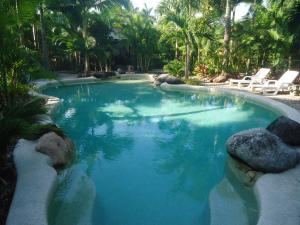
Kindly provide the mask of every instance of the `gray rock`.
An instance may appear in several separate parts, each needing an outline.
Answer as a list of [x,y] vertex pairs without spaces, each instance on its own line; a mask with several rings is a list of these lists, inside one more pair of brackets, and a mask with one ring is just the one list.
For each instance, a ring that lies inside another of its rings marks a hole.
[[172,76],[169,76],[166,80],[167,83],[170,84],[183,84],[184,82],[180,79],[176,77]]
[[120,68],[118,68],[117,71],[119,74],[125,74],[126,72],[124,69]]
[[45,134],[39,139],[36,147],[36,151],[43,153],[49,156],[51,159],[54,167],[61,167],[65,166],[70,163],[73,158],[74,154],[74,146],[71,140],[67,138],[64,139],[53,132],[52,132]]
[[156,79],[156,81],[161,82],[159,83],[163,83],[165,82],[169,84],[183,84],[184,82],[180,79],[176,77],[172,76],[168,74],[163,74],[159,75]]
[[267,130],[262,128],[258,128],[240,132],[230,137],[227,142],[227,150],[229,154],[241,160],[256,170],[264,172],[281,172],[291,168],[295,167],[299,161],[299,155],[297,151],[291,148],[282,142],[279,137],[278,137]]
[[[239,160],[234,159],[236,158],[229,157],[227,161],[226,167],[227,171],[231,171],[230,172],[239,183],[249,187],[252,187],[255,183],[258,178],[263,175],[263,173],[255,170]],[[227,177],[228,175],[230,173],[227,173]]]
[[160,86],[161,84],[161,82],[157,80],[155,80],[154,83],[155,86]]
[[295,121],[284,116],[281,116],[271,123],[267,128],[267,130],[281,138],[283,142],[289,145],[300,146],[300,124]]
[[104,79],[109,78],[117,75],[116,74],[115,72],[103,72],[99,71],[101,72],[97,72],[93,74],[94,77],[100,79]]
[[221,75],[219,76],[218,76],[215,78],[213,80],[214,83],[222,83],[226,81],[227,80],[227,76]]
[[167,74],[161,74],[157,76],[156,75],[155,79],[160,82],[165,82],[165,81],[169,75]]

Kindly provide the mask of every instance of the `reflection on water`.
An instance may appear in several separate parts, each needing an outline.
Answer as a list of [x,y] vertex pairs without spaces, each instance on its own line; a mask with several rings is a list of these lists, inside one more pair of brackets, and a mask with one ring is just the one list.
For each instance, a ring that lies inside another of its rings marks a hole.
[[[215,209],[226,209],[230,199],[236,201],[239,208],[248,208],[243,199],[248,193],[242,195],[231,186],[236,187],[225,171],[226,154],[225,143],[228,137],[234,133],[246,129],[266,125],[278,115],[256,105],[247,102],[240,98],[208,94],[204,92],[194,93],[165,93],[145,83],[118,84],[110,83],[92,85],[82,85],[47,89],[45,93],[62,98],[63,102],[54,111],[52,117],[66,132],[75,142],[78,152],[78,157],[71,170],[81,171],[95,187],[96,192],[95,197],[89,200],[92,209],[91,224],[114,225],[161,225],[170,224],[174,225],[215,224],[215,215],[219,215]],[[79,191],[76,195],[70,186],[63,185],[66,180],[76,181],[76,176],[69,176],[61,175],[61,183],[51,208],[52,224],[57,224],[56,218],[66,210],[66,205],[71,205],[76,208],[80,201],[75,198],[85,195]],[[238,221],[248,220],[248,212],[243,212]],[[229,194],[229,199],[223,197],[222,190]],[[231,213],[224,220],[231,221]],[[217,202],[217,206],[212,209],[212,202]],[[69,196],[73,196],[74,200],[69,202]],[[72,219],[72,224],[81,224],[76,222]],[[83,215],[89,215],[82,210]],[[81,213],[76,210],[77,216]]]

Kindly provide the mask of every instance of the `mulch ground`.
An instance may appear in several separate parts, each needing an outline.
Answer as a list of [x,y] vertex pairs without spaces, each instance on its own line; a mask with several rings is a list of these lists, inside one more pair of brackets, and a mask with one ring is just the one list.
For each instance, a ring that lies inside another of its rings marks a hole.
[[9,209],[13,196],[16,184],[16,172],[13,161],[12,155],[13,154],[9,153],[7,154],[3,154],[5,155],[0,158],[0,225],[5,225],[5,224]]

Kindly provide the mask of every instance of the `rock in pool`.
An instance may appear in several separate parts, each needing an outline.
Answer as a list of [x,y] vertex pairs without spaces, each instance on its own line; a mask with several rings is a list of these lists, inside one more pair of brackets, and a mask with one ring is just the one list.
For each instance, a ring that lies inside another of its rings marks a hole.
[[155,79],[155,80],[154,84],[158,86],[159,85],[165,82],[169,84],[184,84],[184,82],[180,79],[176,77],[172,76],[168,74],[162,74],[158,76]]
[[36,151],[40,152],[47,155],[51,158],[53,166],[56,168],[65,166],[70,163],[73,158],[74,154],[74,147],[73,143],[70,139],[66,138],[65,139],[59,136],[55,133],[54,132],[50,132],[46,134],[39,138],[36,148]]
[[240,132],[234,135],[229,138],[226,144],[228,153],[234,157],[239,159],[250,166],[255,170],[264,172],[273,173],[281,172],[291,168],[295,167],[299,161],[299,154],[296,150],[291,148],[281,141],[281,139],[267,130],[263,128],[257,128],[249,130]]
[[276,135],[280,138],[281,138],[283,142],[289,145],[298,146],[300,146],[300,124],[295,121],[284,116],[281,116],[271,123],[267,128],[270,132]]

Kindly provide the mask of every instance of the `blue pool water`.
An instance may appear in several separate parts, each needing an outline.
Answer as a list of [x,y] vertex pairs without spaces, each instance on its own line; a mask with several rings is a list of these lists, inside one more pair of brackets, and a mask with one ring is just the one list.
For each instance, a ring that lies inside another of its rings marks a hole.
[[[107,83],[47,88],[43,93],[61,98],[62,102],[51,114],[53,120],[74,140],[77,150],[77,156],[72,166],[59,174],[59,185],[49,210],[49,220],[51,225],[89,225],[201,225],[212,224],[221,225],[225,224],[242,225],[240,221],[246,221],[245,225],[255,223],[256,207],[250,192],[245,194],[238,186],[227,171],[227,156],[225,143],[229,136],[239,131],[256,127],[265,127],[280,114],[237,97],[212,94],[204,92],[192,93],[164,92],[144,82],[125,82]],[[220,219],[223,224],[218,224]]]

